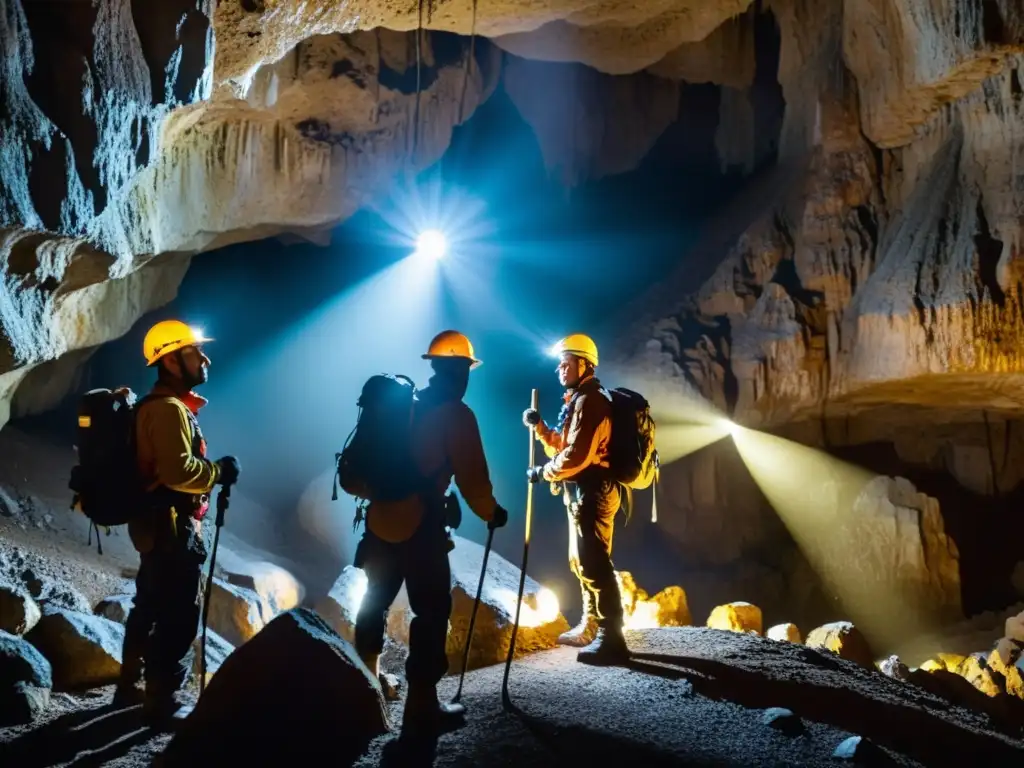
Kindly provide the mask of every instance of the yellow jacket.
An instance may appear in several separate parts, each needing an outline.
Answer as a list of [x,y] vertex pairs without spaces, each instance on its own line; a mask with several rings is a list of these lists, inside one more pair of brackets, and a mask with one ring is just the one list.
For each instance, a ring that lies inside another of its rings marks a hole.
[[[154,507],[128,523],[129,535],[136,549],[141,553],[151,552],[158,545],[165,546],[171,541],[178,541],[188,548],[191,540],[201,540],[200,518],[205,514],[207,505],[206,495],[211,492],[220,475],[219,466],[205,458],[206,445],[197,428],[193,435],[193,418],[207,401],[194,393],[179,395],[158,383],[147,398],[139,404],[136,416],[136,445],[138,465],[147,490],[154,491]],[[193,532],[188,534],[187,525],[192,526]]]
[[536,435],[550,460],[543,466],[543,479],[551,483],[570,480],[584,470],[592,466],[609,467],[608,452],[611,435],[611,400],[601,389],[598,379],[591,377],[580,383],[575,392],[567,393],[569,410],[560,432],[542,422],[536,426]]
[[[413,457],[422,476],[433,478],[438,503],[442,499],[453,478],[460,492],[473,512],[484,521],[491,521],[497,505],[476,417],[472,410],[462,400],[447,400],[432,403],[430,387],[422,391],[415,408],[412,427]],[[426,509],[422,496],[413,496],[394,502],[374,502],[365,486],[355,486],[351,482],[342,484],[345,491],[361,498],[369,499],[366,522],[368,530],[384,541],[395,543],[406,541],[415,533],[422,521]]]

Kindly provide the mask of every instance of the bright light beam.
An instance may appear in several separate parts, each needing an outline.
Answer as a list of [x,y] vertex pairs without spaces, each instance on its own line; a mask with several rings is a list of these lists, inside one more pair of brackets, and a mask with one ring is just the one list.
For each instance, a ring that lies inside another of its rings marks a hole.
[[901,640],[930,630],[935,622],[922,611],[922,606],[934,603],[927,584],[917,584],[917,573],[899,566],[905,557],[925,562],[926,553],[919,540],[917,552],[899,552],[897,563],[891,546],[905,510],[889,499],[889,477],[881,477],[808,446],[740,426],[733,431],[733,439],[744,464],[830,593],[878,651],[892,647]]
[[436,260],[444,257],[448,250],[448,244],[446,236],[440,230],[434,229],[428,229],[420,234],[417,239],[416,248],[417,253]]

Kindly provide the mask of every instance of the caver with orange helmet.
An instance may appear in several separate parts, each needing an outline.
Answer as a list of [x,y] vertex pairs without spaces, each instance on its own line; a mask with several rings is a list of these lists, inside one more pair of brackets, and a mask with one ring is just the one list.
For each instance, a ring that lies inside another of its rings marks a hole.
[[550,349],[559,360],[557,371],[560,384],[565,388],[564,405],[554,428],[545,423],[537,410],[530,409],[523,413],[524,425],[533,428],[549,460],[546,464],[527,469],[529,482],[549,481],[556,493],[559,485],[568,514],[570,543],[570,568],[580,581],[584,613],[578,626],[557,638],[562,645],[586,646],[578,655],[578,661],[590,663],[618,663],[629,656],[623,634],[623,614],[619,587],[611,557],[614,519],[621,505],[620,491],[609,460],[612,425],[612,397],[601,385],[595,374],[599,359],[597,345],[591,337],[577,332],[564,338]]
[[120,679],[115,694],[115,702],[128,703],[137,700],[144,666],[145,676],[144,713],[152,719],[181,718],[188,713],[174,699],[192,669],[192,647],[199,623],[201,574],[207,555],[201,524],[209,505],[209,495],[216,484],[232,485],[237,481],[240,469],[236,458],[229,455],[215,462],[207,458],[206,443],[199,427],[198,412],[208,402],[192,390],[207,381],[210,361],[200,346],[210,341],[201,331],[175,319],[156,323],[144,337],[143,352],[147,365],[157,370],[157,381],[150,393],[137,404],[134,415],[135,447],[139,476],[145,490],[148,508],[128,521],[129,536],[141,556],[133,607],[127,617]]
[[451,545],[445,527],[456,527],[454,495],[445,495],[453,480],[472,511],[492,529],[505,525],[509,514],[495,500],[476,416],[464,401],[471,370],[481,364],[469,339],[458,331],[446,330],[433,338],[422,358],[430,361],[434,374],[425,388],[417,391],[409,377],[389,375],[373,376],[361,390],[357,427],[337,461],[341,487],[364,506],[366,527],[353,562],[367,574],[367,589],[356,617],[355,648],[370,671],[378,674],[384,639],[387,610],[405,582],[414,619],[406,668],[408,689],[403,730],[422,727],[432,731],[464,713],[462,704],[440,704],[435,687],[447,670],[446,641],[451,604],[451,580],[448,552]]

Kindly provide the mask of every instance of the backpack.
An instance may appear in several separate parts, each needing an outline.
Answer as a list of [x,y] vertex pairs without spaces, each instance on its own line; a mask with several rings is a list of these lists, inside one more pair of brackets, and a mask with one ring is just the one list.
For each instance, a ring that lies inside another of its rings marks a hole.
[[379,374],[371,377],[365,382],[357,402],[358,410],[357,422],[341,453],[335,454],[336,467],[332,500],[338,500],[338,485],[362,501],[357,510],[354,528],[362,521],[368,500],[364,492],[375,501],[398,501],[419,492],[423,484],[412,453],[412,425],[417,389],[412,379],[403,375]]
[[650,405],[642,395],[629,389],[621,387],[609,390],[612,409],[612,429],[609,447],[609,463],[615,479],[625,487],[627,492],[627,518],[630,514],[632,505],[631,500],[633,490],[645,490],[658,480],[660,464],[655,444],[656,425],[650,413]]
[[108,528],[126,524],[146,508],[147,494],[137,464],[135,428],[135,416],[139,405],[133,392],[128,388],[114,389],[93,389],[81,396],[78,405],[78,421],[76,446],[78,462],[72,469],[68,486],[75,494],[71,506],[80,510],[90,521],[90,543],[93,526],[97,528],[97,537],[99,542],[99,525]]

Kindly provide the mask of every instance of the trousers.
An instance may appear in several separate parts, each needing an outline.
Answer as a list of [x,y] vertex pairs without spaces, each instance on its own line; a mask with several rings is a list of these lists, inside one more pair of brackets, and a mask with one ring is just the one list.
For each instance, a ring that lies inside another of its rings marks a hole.
[[620,491],[617,483],[604,477],[593,475],[574,484],[572,490],[567,489],[565,497],[569,529],[569,566],[580,582],[581,589],[591,597],[590,603],[596,610],[596,618],[600,627],[621,628],[623,621],[623,611],[621,595],[612,558],[614,523],[621,501]]
[[357,548],[354,564],[364,570],[368,581],[367,589],[357,613],[355,631],[355,647],[360,656],[380,654],[383,650],[388,612],[400,589],[405,584],[413,617],[410,628],[409,653],[406,664],[406,677],[410,687],[435,687],[448,669],[446,646],[449,617],[452,609],[450,568],[445,530],[424,522],[408,540],[398,543],[388,543],[366,530]]
[[202,563],[194,553],[182,550],[156,550],[141,555],[140,566],[135,580],[136,592],[126,623],[122,654],[121,685],[133,686],[141,680],[144,671],[147,697],[169,698],[184,685],[192,668],[194,657],[193,643],[197,635],[201,611]]

